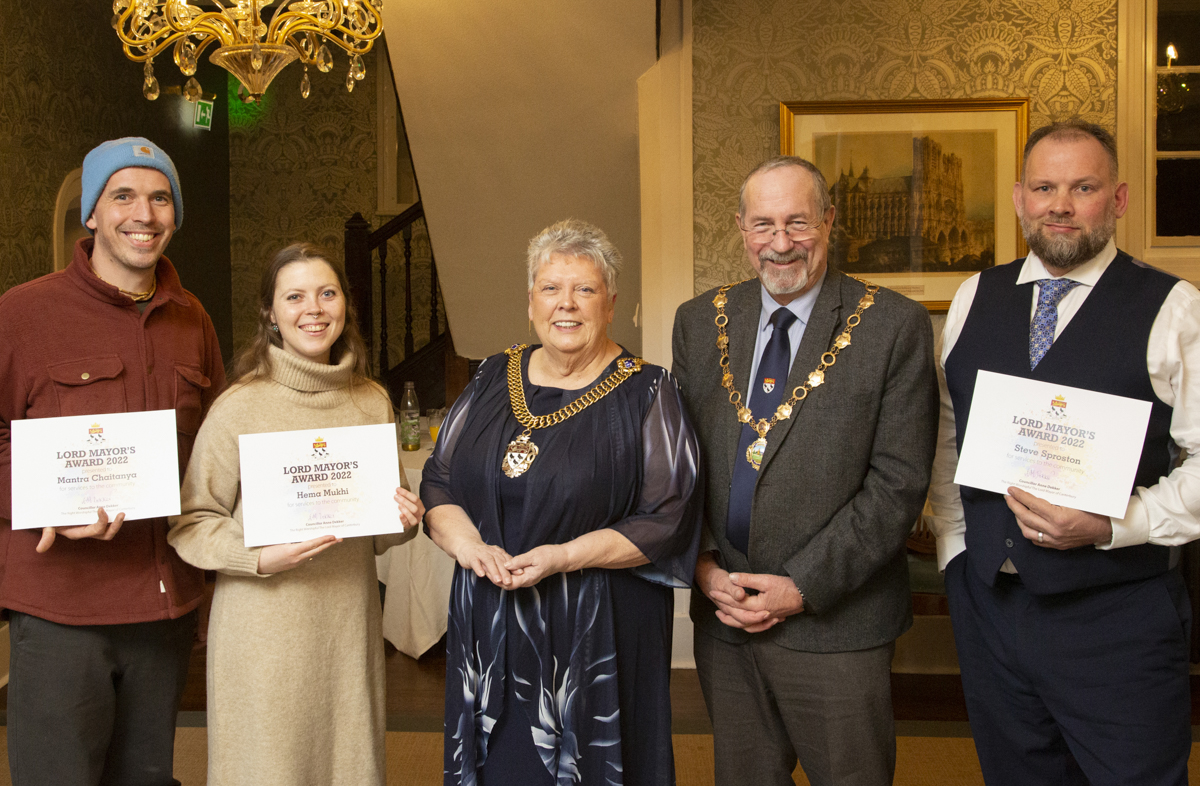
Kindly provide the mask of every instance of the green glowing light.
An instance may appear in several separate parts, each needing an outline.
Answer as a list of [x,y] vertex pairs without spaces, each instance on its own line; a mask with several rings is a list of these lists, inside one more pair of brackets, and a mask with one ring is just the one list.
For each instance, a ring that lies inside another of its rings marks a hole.
[[226,93],[230,128],[250,128],[260,123],[262,119],[270,110],[272,103],[272,97],[270,92],[264,95],[259,102],[244,103],[238,94],[239,82],[232,74],[227,74],[227,89]]

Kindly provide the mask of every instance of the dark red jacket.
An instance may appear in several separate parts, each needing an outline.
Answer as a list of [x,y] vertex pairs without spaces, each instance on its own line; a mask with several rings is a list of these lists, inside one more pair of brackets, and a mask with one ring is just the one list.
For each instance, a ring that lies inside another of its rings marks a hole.
[[112,286],[101,281],[91,271],[89,260],[94,240],[80,239],[69,268],[15,287],[0,296],[0,607],[23,612],[59,623],[76,625],[133,623],[176,618],[199,606],[203,592],[203,572],[183,562],[166,542],[167,520],[162,518],[126,522],[112,541],[56,539],[48,553],[35,553],[41,529],[13,531],[11,527],[11,420],[175,408],[178,427],[179,473],[182,478],[202,416],[224,384],[224,372],[214,326],[198,300],[181,286],[177,273],[165,256],[156,264],[157,291],[144,312]]

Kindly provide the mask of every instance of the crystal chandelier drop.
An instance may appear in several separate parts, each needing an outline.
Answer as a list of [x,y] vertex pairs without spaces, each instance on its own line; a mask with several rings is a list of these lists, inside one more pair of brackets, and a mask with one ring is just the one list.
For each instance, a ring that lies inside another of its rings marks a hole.
[[345,84],[349,92],[366,74],[361,55],[369,51],[382,30],[382,0],[282,0],[265,19],[264,11],[276,0],[209,0],[204,8],[184,0],[113,0],[113,23],[127,56],[135,62],[144,62],[143,95],[153,101],[161,92],[152,66],[155,57],[172,46],[174,62],[188,79],[181,92],[192,101],[202,90],[194,76],[201,53],[215,44],[209,60],[231,72],[242,84],[239,93],[247,101],[258,101],[279,71],[298,58],[305,66],[300,92],[307,99],[310,89],[308,66],[313,65],[324,74],[334,68],[329,42],[345,51],[351,60]]

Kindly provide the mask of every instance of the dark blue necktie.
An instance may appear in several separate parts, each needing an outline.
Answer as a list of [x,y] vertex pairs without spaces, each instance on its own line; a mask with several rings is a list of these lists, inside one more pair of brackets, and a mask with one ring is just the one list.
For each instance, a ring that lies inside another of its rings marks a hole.
[[[756,376],[749,388],[747,405],[753,414],[755,422],[761,419],[770,419],[783,399],[791,362],[790,339],[787,331],[797,317],[787,307],[781,307],[772,314],[770,321],[774,329],[761,357]],[[735,455],[727,518],[727,538],[742,554],[747,554],[753,497],[758,471],[746,458],[748,447],[758,438],[758,434],[749,424],[743,424],[738,447]]]

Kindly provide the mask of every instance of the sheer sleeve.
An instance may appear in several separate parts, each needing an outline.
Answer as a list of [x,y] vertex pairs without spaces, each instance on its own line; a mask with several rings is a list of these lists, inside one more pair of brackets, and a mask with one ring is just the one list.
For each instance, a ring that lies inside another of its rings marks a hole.
[[677,384],[668,372],[660,370],[661,377],[651,390],[652,402],[642,425],[642,483],[635,514],[612,525],[614,529],[629,539],[651,562],[632,571],[648,581],[676,587],[687,587],[691,582],[700,542],[703,493],[697,438],[688,418]]
[[[450,469],[454,451],[462,434],[474,401],[478,393],[482,373],[488,361],[484,360],[476,374],[455,402],[440,428],[438,439],[430,457],[424,465],[419,495],[427,510],[446,504],[462,504],[452,495]],[[425,529],[427,536],[430,532],[426,524]]]

